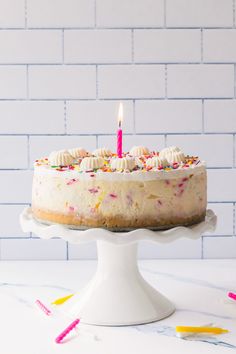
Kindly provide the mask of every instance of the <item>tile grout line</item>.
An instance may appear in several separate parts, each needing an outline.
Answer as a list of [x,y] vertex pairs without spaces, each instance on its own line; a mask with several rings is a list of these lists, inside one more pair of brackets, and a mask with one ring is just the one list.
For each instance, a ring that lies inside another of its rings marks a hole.
[[205,237],[201,236],[201,259],[204,259],[204,238]]
[[236,236],[236,203],[233,203],[233,235]]
[[136,102],[137,101],[133,100],[133,134],[136,134]]
[[163,3],[164,7],[164,19],[163,28],[166,29],[167,17],[167,5],[166,1],[168,0],[164,0],[164,5]]
[[28,3],[27,5],[27,0],[25,0],[24,3],[24,9],[25,23],[25,29],[28,29],[28,17],[27,19],[28,13],[28,5],[27,7]]
[[67,102],[68,101],[64,100],[64,135],[67,135]]
[[98,1],[94,0],[94,28],[97,29],[97,2]]
[[165,88],[165,99],[168,99],[168,66],[169,65],[165,64],[164,68],[164,72]]
[[96,85],[95,83],[96,87],[96,100],[98,100],[98,65],[96,65],[95,69],[96,67],[95,71],[96,70],[95,74],[96,78]]
[[29,95],[30,97],[29,92],[29,66],[27,63],[26,68],[26,101],[30,100],[29,99]]
[[202,134],[206,133],[205,132],[205,108],[204,99],[202,99]]
[[28,170],[30,167],[30,137],[31,136],[27,135],[27,162]]
[[[51,31],[63,29],[70,31],[75,30],[93,30],[95,27],[98,31],[107,30],[112,30],[116,31],[129,30],[133,29],[136,30],[160,30],[164,29],[169,30],[198,30],[202,28],[204,30],[228,30],[232,29],[233,26],[209,26],[211,27],[203,26],[166,26],[165,28],[165,25],[161,26],[144,26],[140,27],[134,26],[124,26],[120,27],[102,26],[97,26],[97,23],[96,26],[62,26],[58,27],[52,26],[48,26],[44,27],[40,26],[27,26],[28,29],[34,31],[42,30],[43,31],[51,30]],[[5,27],[0,27],[0,31],[11,30],[18,30],[20,31],[25,30],[25,26],[19,26],[14,27],[4,26]]]
[[134,63],[134,29],[132,29],[131,32],[131,61],[133,65]]
[[232,0],[233,10],[233,27],[234,29],[236,24],[235,21],[235,0]]
[[64,34],[64,29],[62,29],[62,64],[65,64],[64,59],[65,54],[64,51],[64,38],[65,32]]
[[236,167],[236,138],[234,133],[233,136],[233,167]]

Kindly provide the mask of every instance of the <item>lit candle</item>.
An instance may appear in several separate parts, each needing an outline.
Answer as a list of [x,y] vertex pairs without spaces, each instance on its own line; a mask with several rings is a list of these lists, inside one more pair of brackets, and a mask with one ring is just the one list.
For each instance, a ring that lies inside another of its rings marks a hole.
[[123,116],[123,105],[121,102],[119,106],[118,118],[118,122],[117,139],[117,155],[120,159],[122,156],[122,136],[123,134],[121,126],[122,126]]

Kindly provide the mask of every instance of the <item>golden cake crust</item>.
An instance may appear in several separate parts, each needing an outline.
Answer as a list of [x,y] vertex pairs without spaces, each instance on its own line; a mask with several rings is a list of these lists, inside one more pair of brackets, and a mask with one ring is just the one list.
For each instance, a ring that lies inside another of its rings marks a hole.
[[121,216],[111,217],[105,217],[101,215],[95,218],[84,218],[73,215],[67,215],[44,210],[35,208],[32,209],[34,215],[36,219],[43,222],[56,223],[79,228],[79,227],[88,228],[98,228],[119,229],[117,230],[124,229],[147,228],[154,229],[156,228],[161,229],[166,229],[180,225],[186,226],[201,222],[205,219],[206,212],[197,215],[197,214],[190,217],[178,217],[162,219],[162,220],[150,218],[150,219],[145,218],[141,219],[130,220],[125,218]]

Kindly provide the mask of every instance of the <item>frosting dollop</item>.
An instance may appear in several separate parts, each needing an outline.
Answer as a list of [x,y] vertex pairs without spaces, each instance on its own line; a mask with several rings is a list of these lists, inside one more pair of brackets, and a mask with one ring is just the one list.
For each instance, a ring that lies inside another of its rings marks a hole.
[[87,171],[102,168],[104,165],[104,159],[101,157],[86,157],[82,159],[80,166],[80,170],[83,171]]
[[149,149],[143,146],[134,146],[130,149],[129,154],[132,156],[136,157],[144,155],[149,155],[150,153]]
[[76,148],[68,149],[68,153],[69,152],[71,156],[73,156],[74,159],[83,158],[89,155],[89,153],[84,149],[80,147]]
[[55,151],[51,152],[48,158],[49,164],[52,166],[67,166],[73,163],[74,159],[72,155],[66,150],[61,150],[59,151]]
[[169,164],[185,162],[185,156],[181,149],[175,146],[171,146],[171,147],[166,148],[160,151],[159,156],[161,158],[166,158]]
[[160,156],[153,156],[153,157],[146,160],[146,166],[151,167],[161,167],[159,166],[165,167],[169,165],[169,164],[166,158],[164,157],[161,158]]
[[132,171],[136,166],[135,158],[131,157],[124,157],[120,158],[115,158],[111,160],[111,168],[114,170],[127,170]]
[[95,156],[99,156],[104,158],[109,157],[113,156],[112,155],[112,151],[111,150],[104,147],[100,148],[99,148],[93,151],[93,155]]

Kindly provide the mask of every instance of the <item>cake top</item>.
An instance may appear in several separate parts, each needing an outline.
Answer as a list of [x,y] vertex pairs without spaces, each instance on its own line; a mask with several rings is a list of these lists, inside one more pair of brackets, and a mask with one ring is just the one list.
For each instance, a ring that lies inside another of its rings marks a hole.
[[185,155],[180,148],[173,146],[163,149],[160,151],[151,151],[147,148],[143,146],[135,146],[128,152],[123,154],[121,158],[117,157],[117,155],[105,147],[97,149],[91,153],[80,147],[67,150],[53,151],[48,157],[36,160],[34,166],[37,167],[44,167],[50,170],[62,171],[76,171],[80,173],[84,173],[91,172],[95,173],[99,172],[110,173],[114,172],[125,173],[138,172],[161,171],[184,170],[194,167],[200,163],[199,157],[193,156]]

